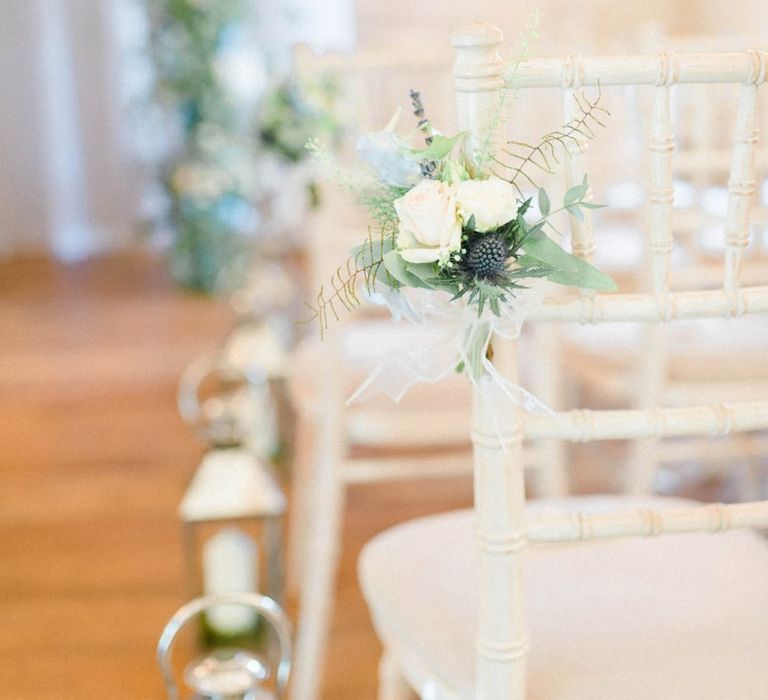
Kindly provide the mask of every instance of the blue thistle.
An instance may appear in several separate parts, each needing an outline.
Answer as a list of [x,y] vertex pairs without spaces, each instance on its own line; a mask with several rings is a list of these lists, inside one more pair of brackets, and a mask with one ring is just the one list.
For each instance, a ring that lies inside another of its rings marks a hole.
[[492,280],[496,278],[505,271],[507,261],[509,257],[509,248],[503,236],[498,234],[488,234],[475,237],[469,243],[468,249],[463,261],[466,272],[479,279]]

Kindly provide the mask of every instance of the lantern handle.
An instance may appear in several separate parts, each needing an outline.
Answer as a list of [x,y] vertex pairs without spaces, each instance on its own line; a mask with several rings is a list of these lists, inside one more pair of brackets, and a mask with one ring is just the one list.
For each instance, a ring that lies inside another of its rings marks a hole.
[[209,352],[192,361],[185,369],[180,380],[177,395],[177,405],[180,414],[187,424],[194,425],[203,413],[198,394],[200,385],[212,366],[219,366],[221,353],[217,352]]
[[171,663],[171,650],[177,634],[186,623],[212,606],[223,604],[240,604],[254,609],[270,623],[277,635],[280,652],[280,658],[276,675],[276,699],[280,700],[284,695],[289,680],[291,659],[290,623],[279,605],[269,597],[254,593],[228,593],[206,596],[194,599],[180,608],[168,622],[161,635],[157,649],[157,661],[161,671],[169,700],[179,700],[179,691],[175,679]]

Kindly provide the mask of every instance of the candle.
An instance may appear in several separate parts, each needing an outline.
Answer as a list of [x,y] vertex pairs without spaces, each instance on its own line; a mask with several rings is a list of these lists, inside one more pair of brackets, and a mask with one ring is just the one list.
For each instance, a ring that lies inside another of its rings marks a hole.
[[[221,530],[205,544],[203,554],[203,585],[206,594],[245,592],[257,592],[258,548],[255,542],[245,533],[234,527],[228,527]],[[208,623],[216,633],[227,636],[233,636],[247,632],[255,624],[256,614],[252,609],[237,605],[220,605],[211,609],[207,614]]]

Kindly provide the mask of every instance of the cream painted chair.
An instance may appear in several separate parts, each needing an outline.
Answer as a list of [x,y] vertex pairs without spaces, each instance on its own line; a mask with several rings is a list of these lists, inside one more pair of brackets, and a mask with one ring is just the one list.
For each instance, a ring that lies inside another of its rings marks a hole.
[[[475,392],[472,437],[474,446],[475,510],[444,514],[403,524],[379,535],[366,546],[359,563],[361,581],[384,652],[381,666],[380,699],[401,700],[416,695],[433,700],[643,700],[763,700],[768,694],[768,598],[763,594],[768,580],[768,545],[749,528],[768,527],[768,503],[704,505],[669,499],[640,500],[625,496],[561,499],[525,504],[522,441],[547,438],[571,441],[630,440],[653,437],[714,436],[768,430],[768,400],[627,410],[562,412],[556,417],[510,413],[500,435],[492,426],[495,387],[481,384]],[[572,91],[589,86],[637,86],[653,94],[647,245],[650,286],[644,293],[581,294],[549,298],[533,322],[577,322],[595,324],[634,321],[654,326],[694,318],[729,318],[768,313],[768,286],[741,286],[740,268],[748,231],[756,131],[755,100],[768,68],[768,53],[753,52],[738,54],[531,59],[520,68],[513,83],[521,91],[546,87],[562,94],[568,105]],[[669,289],[673,147],[670,100],[676,84],[739,84],[738,112],[732,158],[723,278],[719,288],[675,291]],[[502,33],[490,24],[474,24],[457,31],[452,40],[457,52],[454,76],[461,126],[476,136],[497,91],[511,85],[498,52]],[[512,382],[518,378],[515,344],[494,339],[494,364]],[[595,249],[591,219],[572,225],[572,249],[588,257]],[[585,168],[583,148],[571,149],[565,167],[567,183],[580,181]]]
[[[293,461],[287,574],[289,591],[299,594],[299,610],[292,696],[300,700],[313,700],[320,692],[341,544],[346,490],[350,485],[408,479],[444,478],[471,474],[471,444],[466,433],[471,392],[463,376],[414,387],[397,407],[385,396],[349,408],[344,402],[386,355],[401,345],[410,346],[422,330],[407,323],[394,324],[385,310],[367,305],[333,322],[321,342],[314,327],[295,352],[289,373],[296,416],[296,454]],[[312,64],[311,56],[301,56],[303,72],[332,71],[338,75],[356,122],[362,131],[382,130],[398,105],[403,107],[402,132],[416,126],[416,120],[409,110],[408,88],[421,89],[428,115],[445,133],[452,133],[456,115],[452,105],[450,56],[382,51],[346,57],[326,57]],[[365,234],[370,224],[365,211],[331,186],[324,189],[323,206],[310,217],[308,241],[311,289],[318,289]],[[562,495],[567,491],[564,475],[546,467],[549,463],[543,456],[530,453],[526,459],[537,494]],[[530,389],[539,392],[536,376]]]

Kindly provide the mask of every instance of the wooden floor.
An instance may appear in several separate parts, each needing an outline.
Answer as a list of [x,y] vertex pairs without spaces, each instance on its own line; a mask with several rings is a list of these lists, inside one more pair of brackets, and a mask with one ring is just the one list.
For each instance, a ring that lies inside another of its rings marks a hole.
[[[154,647],[164,622],[184,600],[180,528],[174,511],[202,452],[199,444],[177,415],[174,393],[180,373],[190,360],[221,342],[232,322],[226,306],[175,290],[158,261],[138,255],[92,261],[65,268],[37,258],[0,262],[0,699],[7,700],[132,698],[138,700],[165,697],[154,662]],[[328,700],[363,700],[374,698],[378,646],[356,583],[355,564],[359,548],[372,535],[387,525],[419,514],[466,505],[470,501],[469,482],[459,478],[416,489],[411,483],[350,489],[344,549],[324,697]]]
[[[154,661],[154,647],[163,625],[185,598],[180,528],[174,511],[201,454],[201,447],[178,416],[175,404],[176,384],[187,362],[222,342],[233,321],[225,305],[178,291],[169,281],[160,262],[137,254],[64,267],[39,259],[0,261],[0,700],[91,699],[113,697],[150,700],[164,696]],[[386,526],[418,515],[469,505],[471,484],[465,479],[352,487],[348,492],[343,553],[327,666],[324,700],[372,700],[375,696],[378,645],[356,582],[355,563],[362,544]],[[578,491],[609,486],[611,475],[602,466],[610,461],[594,456],[575,460],[590,467],[575,475]],[[686,495],[722,497],[722,493],[701,491]]]

